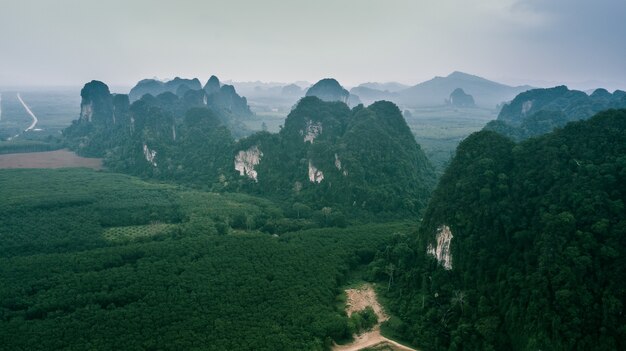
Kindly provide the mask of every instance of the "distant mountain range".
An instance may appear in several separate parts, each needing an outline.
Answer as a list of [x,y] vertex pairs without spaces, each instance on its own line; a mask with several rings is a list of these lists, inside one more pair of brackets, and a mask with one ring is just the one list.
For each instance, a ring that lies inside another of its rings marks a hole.
[[[459,72],[454,72],[445,77],[435,77],[430,80],[411,86],[395,82],[371,82],[363,83],[350,89],[350,99],[347,103],[352,106],[362,102],[366,106],[381,100],[391,101],[403,108],[434,106],[445,106],[452,93],[457,89],[461,89],[467,94],[472,96],[476,106],[486,108],[495,108],[502,103],[511,101],[516,95],[533,88],[527,85],[519,86],[510,86],[465,73]],[[267,103],[285,102],[292,105],[299,98],[305,96],[307,89],[311,84],[306,82],[284,83],[266,83],[258,81],[256,82],[230,82],[243,95],[256,102]],[[293,89],[282,90],[288,86]],[[292,88],[297,86],[301,91]]]
[[436,77],[430,80],[398,92],[397,102],[402,105],[410,107],[423,106],[443,105],[450,95],[455,89],[460,88],[466,93],[473,96],[477,106],[490,108],[494,108],[499,104],[512,100],[517,94],[533,88],[529,86],[522,86],[514,87],[495,82],[476,76],[460,72],[454,72],[446,77]]
[[379,100],[390,100],[403,107],[442,106],[448,104],[451,94],[457,89],[461,89],[467,94],[473,97],[477,106],[487,108],[495,108],[500,104],[512,100],[517,94],[533,88],[527,85],[514,87],[488,80],[477,76],[455,71],[446,77],[437,77],[410,87],[397,83],[365,83],[351,89],[350,93],[358,96],[366,105]]

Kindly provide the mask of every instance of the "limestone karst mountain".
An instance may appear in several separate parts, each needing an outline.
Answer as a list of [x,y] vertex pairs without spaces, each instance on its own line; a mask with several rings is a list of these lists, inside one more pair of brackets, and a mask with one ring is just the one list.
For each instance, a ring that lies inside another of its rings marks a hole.
[[564,85],[552,88],[544,89],[533,89],[518,95],[509,103],[504,105],[496,120],[488,123],[485,129],[498,132],[515,140],[520,140],[547,133],[558,127],[562,127],[570,122],[586,119],[603,110],[614,108],[626,108],[626,92],[617,90],[612,94],[604,89],[597,89],[590,96],[581,91],[571,90]]

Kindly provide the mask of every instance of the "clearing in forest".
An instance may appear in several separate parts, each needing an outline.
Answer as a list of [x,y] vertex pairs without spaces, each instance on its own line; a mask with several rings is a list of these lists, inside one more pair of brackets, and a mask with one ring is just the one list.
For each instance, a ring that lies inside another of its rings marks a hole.
[[378,301],[375,290],[371,284],[365,284],[359,288],[346,290],[347,299],[346,306],[346,311],[349,317],[355,312],[363,310],[368,306],[372,308],[378,317],[378,322],[370,331],[354,336],[354,341],[345,345],[335,345],[333,348],[334,351],[357,351],[366,348],[385,350],[404,351],[418,351],[415,349],[407,347],[389,339],[381,335],[380,330],[380,324],[389,319]]

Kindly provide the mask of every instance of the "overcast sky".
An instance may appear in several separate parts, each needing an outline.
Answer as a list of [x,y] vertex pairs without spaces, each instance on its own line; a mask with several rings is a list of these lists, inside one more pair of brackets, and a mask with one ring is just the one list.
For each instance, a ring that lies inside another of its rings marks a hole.
[[0,0],[0,85],[79,85],[96,78],[112,85],[131,85],[143,78],[199,77],[204,83],[212,73],[224,80],[247,81],[257,80],[287,82],[299,80],[316,81],[325,77],[336,77],[344,86],[370,81],[396,81],[413,84],[457,70],[508,83],[543,85],[566,83],[577,88],[599,86],[626,89],[626,0],[317,0],[217,0]]

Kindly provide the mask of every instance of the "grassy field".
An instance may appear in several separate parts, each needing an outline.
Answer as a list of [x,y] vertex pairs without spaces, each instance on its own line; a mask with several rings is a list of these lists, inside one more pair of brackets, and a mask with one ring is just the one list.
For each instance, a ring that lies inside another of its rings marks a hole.
[[480,130],[491,120],[495,119],[497,115],[496,111],[479,108],[456,108],[445,106],[437,107],[414,109],[409,110],[411,115],[405,118],[417,141],[422,147],[428,157],[435,167],[438,174],[442,174],[448,162],[454,154],[456,148],[460,142],[470,134]]
[[280,128],[283,124],[289,111],[276,111],[278,112],[257,111],[253,117],[242,122],[251,130],[255,131],[259,131],[263,130],[263,123],[267,127],[267,131],[274,133],[280,132]]

